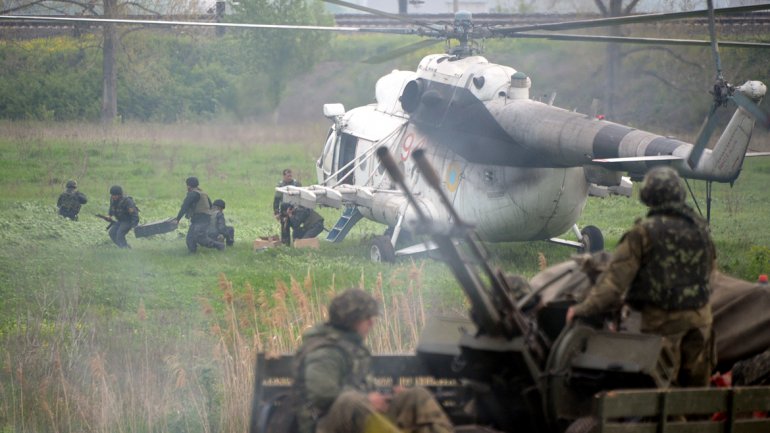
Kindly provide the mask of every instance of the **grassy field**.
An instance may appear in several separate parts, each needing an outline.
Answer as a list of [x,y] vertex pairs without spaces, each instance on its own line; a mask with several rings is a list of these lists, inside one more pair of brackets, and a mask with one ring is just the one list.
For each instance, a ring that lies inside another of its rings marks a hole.
[[[292,167],[304,184],[314,183],[313,163],[321,147],[326,125],[311,125],[279,130],[257,125],[125,125],[106,131],[91,125],[0,124],[0,432],[150,432],[243,432],[248,418],[251,370],[256,351],[291,352],[304,328],[322,317],[326,301],[336,290],[359,285],[382,299],[386,310],[371,342],[376,352],[401,352],[411,350],[427,314],[463,314],[467,307],[461,292],[443,264],[428,259],[404,259],[391,266],[367,261],[368,239],[384,229],[371,222],[361,222],[342,244],[322,243],[320,251],[277,248],[257,253],[251,252],[251,240],[279,232],[271,210],[273,188],[284,167]],[[175,216],[185,193],[184,178],[197,175],[205,192],[228,203],[225,213],[236,230],[236,245],[223,253],[205,249],[188,256],[184,241],[186,222],[175,232],[147,239],[129,238],[132,250],[119,250],[108,240],[104,222],[91,215],[107,211],[110,185],[120,184],[141,210],[142,223]],[[712,226],[719,252],[720,268],[747,280],[770,270],[770,203],[766,188],[770,181],[770,159],[750,159],[735,186],[716,184]],[[600,226],[611,248],[623,232],[645,210],[637,200],[613,197],[590,200],[580,223]],[[550,265],[568,258],[572,251],[543,242],[490,246],[507,271],[531,276],[538,271],[542,256]],[[65,182],[74,177],[89,200],[76,223],[57,216],[54,204]],[[322,210],[329,228],[339,214],[334,210]],[[696,193],[703,197],[704,185],[694,183]]]

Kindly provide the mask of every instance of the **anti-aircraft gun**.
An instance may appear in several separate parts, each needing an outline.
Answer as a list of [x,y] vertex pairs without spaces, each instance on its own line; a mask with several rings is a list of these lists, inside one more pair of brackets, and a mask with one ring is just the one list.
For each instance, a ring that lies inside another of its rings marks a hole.
[[[418,218],[413,232],[429,235],[470,301],[470,319],[435,318],[426,325],[420,337],[416,355],[377,355],[372,358],[372,372],[376,378],[392,382],[429,377],[434,381],[429,387],[457,427],[457,432],[562,433],[616,432],[735,432],[756,433],[770,431],[770,419],[752,419],[752,411],[770,411],[770,387],[673,390],[669,388],[674,372],[672,354],[659,336],[641,333],[628,326],[611,330],[599,322],[565,324],[566,310],[574,300],[544,294],[558,277],[540,284],[533,291],[525,279],[508,275],[492,264],[490,254],[473,228],[459,218],[441,187],[440,182],[421,149],[411,152],[417,166],[451,215],[451,225],[442,228],[428,220],[386,148],[379,148],[377,154],[392,178],[404,191]],[[257,359],[250,433],[271,433],[276,431],[274,421],[292,374],[292,355],[268,359],[261,353]]]
[[[436,192],[451,216],[453,225],[442,229],[430,224],[405,182],[403,175],[385,148],[380,148],[377,155],[393,179],[405,192],[420,219],[416,231],[429,234],[470,301],[472,322],[459,324],[456,320],[428,325],[422,335],[417,350],[428,370],[439,376],[447,376],[447,367],[470,390],[474,422],[511,432],[562,432],[571,424],[591,413],[592,396],[602,390],[621,388],[652,388],[669,386],[674,363],[670,351],[664,347],[661,337],[633,332],[610,332],[580,323],[566,328],[564,319],[568,303],[539,304],[539,292],[526,292],[526,280],[508,276],[490,263],[490,255],[473,228],[460,219],[440,185],[439,179],[421,150],[412,153],[422,175]],[[579,420],[572,429],[579,429],[583,422]]]

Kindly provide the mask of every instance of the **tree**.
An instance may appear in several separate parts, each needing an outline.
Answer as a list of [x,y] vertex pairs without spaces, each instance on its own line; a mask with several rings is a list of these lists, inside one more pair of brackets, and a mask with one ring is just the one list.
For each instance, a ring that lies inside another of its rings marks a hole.
[[[605,88],[605,115],[611,118],[614,116],[615,108],[615,92],[617,85],[617,77],[620,71],[621,59],[621,54],[619,45],[615,43],[608,43],[606,50],[606,62],[605,60],[607,81]],[[601,14],[605,17],[616,17],[631,14],[640,0],[632,0],[623,8],[623,0],[607,0],[607,4],[602,0],[594,0],[595,3]],[[611,26],[609,29],[609,36],[621,36],[621,32],[619,26]]]
[[[94,1],[66,0],[23,0],[18,3],[12,4],[4,10],[0,10],[0,14],[17,13],[47,14],[66,15],[112,18],[119,18],[132,12],[158,14],[161,9],[159,0],[127,0],[123,1],[115,0],[102,0],[101,6]],[[102,47],[103,81],[101,117],[102,124],[110,124],[114,122],[118,113],[116,52],[119,46],[121,36],[117,32],[116,25],[112,23],[103,23],[102,28],[103,34]],[[189,10],[195,2],[184,3],[189,0],[182,0],[182,3],[171,1],[162,4],[164,13],[182,10]]]
[[[291,78],[308,70],[321,58],[330,41],[330,34],[316,31],[277,29],[273,30],[245,30],[239,35],[247,41],[245,55],[249,56],[252,67],[251,76],[265,75],[267,82],[266,97],[268,106],[272,111],[278,106],[287,83]],[[237,14],[233,17],[235,21],[263,24],[304,25],[328,26],[333,24],[333,18],[325,12],[322,4],[315,0],[243,0],[236,7]]]

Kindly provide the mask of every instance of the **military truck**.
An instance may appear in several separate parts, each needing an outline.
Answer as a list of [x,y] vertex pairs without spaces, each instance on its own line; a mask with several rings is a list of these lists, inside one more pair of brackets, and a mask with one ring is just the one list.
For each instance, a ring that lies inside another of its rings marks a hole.
[[[574,302],[570,298],[546,293],[563,274],[558,273],[549,281],[542,281],[534,288],[523,278],[508,275],[490,264],[490,255],[474,230],[458,217],[440,186],[440,181],[420,150],[412,153],[422,174],[437,192],[452,217],[453,227],[438,229],[428,223],[405,183],[403,176],[385,148],[377,154],[393,179],[404,190],[424,224],[417,223],[415,231],[429,234],[470,301],[471,310],[469,319],[438,318],[428,323],[421,335],[415,355],[373,357],[373,374],[387,385],[418,383],[429,387],[457,426],[457,431],[578,433],[599,432],[770,432],[770,419],[757,416],[770,410],[770,388],[671,389],[674,361],[671,352],[664,346],[661,336],[640,333],[631,320],[619,320],[615,317],[600,318],[594,323],[565,324],[566,309]],[[261,356],[257,363],[251,426],[251,433],[270,431],[271,416],[280,410],[281,392],[290,388],[291,356],[268,360]]]

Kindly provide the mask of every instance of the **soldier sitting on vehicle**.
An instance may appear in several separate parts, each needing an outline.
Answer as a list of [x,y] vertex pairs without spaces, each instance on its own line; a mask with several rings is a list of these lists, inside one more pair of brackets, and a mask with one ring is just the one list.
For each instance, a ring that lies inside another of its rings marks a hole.
[[131,248],[126,240],[126,234],[139,223],[139,211],[131,196],[123,196],[123,189],[120,185],[115,185],[110,188],[111,201],[110,199],[109,217],[114,217],[115,221],[110,223],[109,232],[109,236],[116,245],[121,248]]
[[303,239],[314,238],[324,230],[324,220],[322,216],[312,209],[301,206],[288,205],[286,208],[286,214],[288,217],[288,224],[292,230],[292,235],[293,239]]
[[590,316],[620,308],[623,302],[641,313],[641,332],[662,335],[674,354],[675,369],[674,382],[678,386],[703,387],[708,386],[711,372],[715,364],[711,306],[709,300],[711,293],[710,276],[715,265],[716,251],[706,222],[685,203],[686,192],[683,183],[675,170],[669,167],[656,167],[647,172],[640,193],[640,200],[650,208],[645,219],[640,219],[621,239],[605,272],[601,274],[585,300],[569,308],[566,319],[570,323],[575,316]]
[[74,180],[69,180],[66,184],[66,190],[58,197],[57,204],[59,215],[63,216],[72,220],[77,221],[80,210],[82,205],[87,203],[87,199],[86,195],[78,191],[77,190],[77,182]]
[[226,242],[226,246],[232,246],[234,243],[234,227],[226,225],[226,220],[223,211],[225,208],[225,202],[221,199],[216,199],[212,204],[212,220],[209,226],[209,237],[215,239],[219,242]]
[[379,311],[377,301],[369,294],[359,289],[349,289],[333,298],[328,309],[328,322],[316,325],[303,335],[303,342],[295,357],[295,379],[292,391],[293,405],[287,405],[295,411],[297,433],[325,432],[330,433],[399,432],[449,433],[453,431],[452,424],[432,395],[425,388],[394,389],[394,396],[386,395],[376,390],[369,369],[371,358],[369,349],[363,343],[373,327]]

